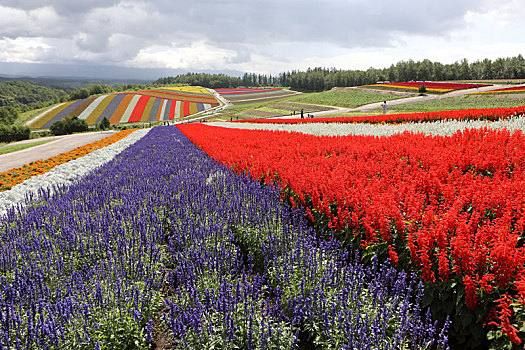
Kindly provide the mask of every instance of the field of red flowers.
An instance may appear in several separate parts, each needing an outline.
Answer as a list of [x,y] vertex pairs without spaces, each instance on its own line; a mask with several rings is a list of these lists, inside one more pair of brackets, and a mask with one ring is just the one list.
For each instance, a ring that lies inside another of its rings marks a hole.
[[348,117],[339,117],[306,119],[255,119],[239,120],[234,122],[284,124],[321,123],[388,123],[425,122],[444,120],[488,120],[493,121],[508,118],[512,116],[525,114],[525,106],[517,107],[480,109],[470,109],[443,111],[437,111],[413,113],[407,113],[380,115]]
[[294,206],[303,206],[314,225],[321,230],[326,228],[344,243],[359,244],[364,252],[389,257],[399,268],[417,272],[426,283],[427,303],[437,319],[450,315],[453,322],[453,337],[484,336],[489,332],[494,339],[503,334],[516,345],[524,340],[525,261],[525,135],[521,132],[510,133],[506,130],[471,129],[446,137],[407,133],[386,137],[355,136],[333,137],[269,131],[229,129],[203,125],[181,125],[180,129],[197,145],[214,158],[240,172],[247,172],[258,179],[279,184],[283,190],[283,197]]

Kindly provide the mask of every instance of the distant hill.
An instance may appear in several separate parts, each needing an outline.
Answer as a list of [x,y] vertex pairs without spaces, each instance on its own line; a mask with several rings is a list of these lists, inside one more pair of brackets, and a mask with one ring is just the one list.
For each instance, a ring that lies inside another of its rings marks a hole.
[[105,80],[101,79],[77,78],[73,77],[33,77],[13,75],[4,75],[0,74],[0,82],[11,81],[20,81],[29,82],[34,84],[47,86],[70,93],[72,91],[77,90],[99,84],[114,87],[125,84],[145,84],[149,82],[144,80],[130,79],[117,80],[109,79]]
[[64,90],[25,81],[17,81],[9,80],[6,78],[0,78],[0,108],[5,107],[14,107],[22,111],[26,111],[32,109],[40,108],[55,102],[59,102],[61,97],[67,93]]

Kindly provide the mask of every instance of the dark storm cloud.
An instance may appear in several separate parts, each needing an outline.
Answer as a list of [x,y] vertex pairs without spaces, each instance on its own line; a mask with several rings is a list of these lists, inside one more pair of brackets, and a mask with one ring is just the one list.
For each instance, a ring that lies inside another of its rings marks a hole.
[[[58,0],[52,1],[3,0],[0,4],[0,37],[15,38],[19,37],[60,38],[71,41],[75,51],[94,60],[108,60],[115,62],[132,59],[141,49],[155,46],[174,47],[187,47],[198,41],[220,48],[233,49],[237,54],[230,62],[244,62],[250,60],[250,53],[260,45],[291,43],[309,45],[320,43],[331,43],[342,48],[365,47],[386,47],[394,45],[401,35],[443,36],[465,26],[464,16],[469,11],[477,11],[483,7],[485,1],[473,0],[445,0],[433,2],[416,0],[394,1],[367,0],[312,1],[282,0],[233,0],[229,1],[213,0],[175,1],[163,0],[141,1],[116,1],[106,0],[84,1]],[[12,16],[6,20],[5,15]]]

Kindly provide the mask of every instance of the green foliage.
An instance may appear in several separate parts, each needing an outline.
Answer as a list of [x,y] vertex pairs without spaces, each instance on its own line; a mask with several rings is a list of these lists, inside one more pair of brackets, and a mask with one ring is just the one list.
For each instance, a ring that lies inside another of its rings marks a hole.
[[82,88],[78,90],[72,91],[69,95],[69,100],[85,99],[93,95],[103,94],[112,92],[113,90],[112,88],[106,85],[98,84],[94,85],[93,85],[88,88]]
[[97,128],[101,130],[108,130],[110,127],[110,123],[109,121],[105,116],[102,121],[98,124]]
[[63,90],[58,89],[47,86],[40,85],[24,81],[7,81],[0,83],[0,107],[12,107],[22,111],[26,111],[32,109],[44,107],[60,101],[61,96],[66,95]]
[[423,84],[419,87],[418,92],[421,93],[426,93],[427,91],[427,90],[424,84]]
[[64,119],[64,120],[53,123],[50,127],[50,131],[55,135],[60,135],[71,134],[75,132],[83,132],[88,130],[88,125],[85,120],[79,119],[74,115],[73,117]]
[[30,128],[25,126],[15,125],[8,125],[0,124],[0,142],[11,142],[25,140],[30,138]]
[[0,124],[9,125],[14,124],[18,116],[18,110],[15,108],[11,106],[6,106],[8,107],[1,107],[0,110]]
[[174,77],[168,77],[160,78],[153,83],[153,85],[166,85],[171,84],[182,85],[203,86],[213,88],[219,88],[236,87],[241,86],[242,82],[241,78],[235,77],[231,77],[224,74],[191,73],[188,73],[183,75],[178,75]]

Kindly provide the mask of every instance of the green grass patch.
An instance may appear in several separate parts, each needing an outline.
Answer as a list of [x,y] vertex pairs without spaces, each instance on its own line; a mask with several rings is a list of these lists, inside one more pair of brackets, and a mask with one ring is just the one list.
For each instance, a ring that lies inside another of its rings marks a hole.
[[525,105],[525,97],[515,96],[517,97],[494,95],[489,96],[479,95],[471,95],[473,96],[455,97],[447,98],[396,106],[389,106],[389,110],[395,111],[400,113],[407,112],[423,112],[430,111],[453,110],[477,108],[480,109],[484,108],[515,107]]
[[295,102],[299,102],[323,105],[345,107],[352,108],[368,104],[398,99],[407,97],[405,96],[397,96],[380,93],[373,93],[365,91],[353,90],[345,90],[343,91],[328,91],[317,93],[312,93],[299,95],[286,99],[286,101]]
[[4,146],[2,148],[0,144],[0,155],[14,152],[29,148],[48,143],[55,140],[45,140],[41,141],[37,141],[37,142],[21,144],[18,145]]

